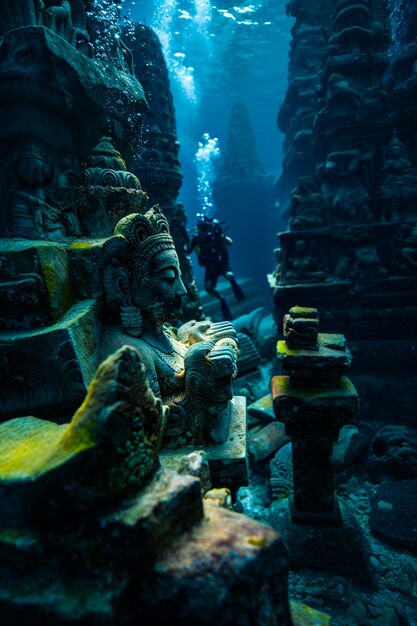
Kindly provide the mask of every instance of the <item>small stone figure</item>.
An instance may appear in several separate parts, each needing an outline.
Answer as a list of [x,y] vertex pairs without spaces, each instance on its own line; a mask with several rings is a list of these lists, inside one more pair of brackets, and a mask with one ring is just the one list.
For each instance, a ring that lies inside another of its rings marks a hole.
[[417,223],[411,224],[406,223],[401,225],[398,230],[394,242],[394,256],[392,265],[394,270],[400,274],[404,274],[408,275],[417,273]]
[[225,235],[225,229],[217,219],[209,217],[199,214],[196,228],[197,232],[193,237],[187,251],[188,254],[195,250],[198,258],[198,263],[206,268],[205,279],[205,288],[207,292],[220,300],[222,315],[225,320],[232,320],[232,315],[226,301],[220,294],[216,288],[217,282],[220,276],[224,276],[229,281],[234,294],[238,302],[245,300],[245,295],[243,291],[236,281],[234,274],[230,267],[228,247],[234,244],[230,237]]
[[313,180],[307,177],[299,178],[298,184],[292,192],[289,212],[290,216],[289,223],[290,229],[294,230],[302,228],[309,228],[322,225],[324,221],[325,204],[323,195],[319,191],[318,187]]
[[[181,276],[178,258],[165,216],[158,207],[153,207],[145,215],[133,214],[121,219],[115,230],[115,235],[106,242],[104,249],[104,287],[108,317],[111,324],[106,333],[104,344],[104,357],[127,343],[138,349],[146,367],[151,388],[170,408],[170,417],[166,429],[166,435],[174,437],[182,436],[187,441],[200,442],[211,426],[204,423],[196,423],[196,413],[190,408],[199,405],[199,418],[203,420],[210,415],[210,422],[215,429],[217,423],[215,416],[222,411],[231,394],[231,381],[236,371],[237,345],[235,341],[236,333],[231,323],[189,322],[177,331],[166,323],[178,317],[181,311],[181,300],[186,292]],[[196,381],[204,380],[204,387],[211,390],[210,398]],[[197,342],[202,342],[201,346],[195,347]]]
[[370,207],[369,193],[361,180],[362,172],[370,158],[370,153],[361,154],[359,150],[349,150],[330,153],[327,157],[322,170],[323,180],[322,189],[331,209],[330,214],[331,221],[336,224],[369,223],[373,221],[373,216]]
[[417,188],[417,171],[412,165],[408,157],[408,151],[406,147],[398,138],[395,131],[393,137],[386,152],[386,157],[381,172],[381,190],[384,190],[401,187],[410,187]]
[[317,259],[309,254],[307,245],[304,240],[298,240],[295,243],[293,256],[288,261],[288,269],[286,273],[286,280],[288,283],[300,281],[315,282],[322,282],[326,280],[326,274],[317,268]]

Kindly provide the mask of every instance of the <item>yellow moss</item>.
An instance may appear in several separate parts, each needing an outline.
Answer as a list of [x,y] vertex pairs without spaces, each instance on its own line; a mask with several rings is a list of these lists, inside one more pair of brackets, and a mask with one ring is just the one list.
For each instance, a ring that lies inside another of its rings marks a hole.
[[89,249],[93,247],[91,243],[92,242],[87,242],[77,241],[70,245],[70,249],[72,250]]
[[292,317],[311,318],[317,318],[318,310],[315,308],[309,307],[305,307],[297,306],[297,305],[290,308],[289,313]]
[[265,546],[268,542],[268,539],[265,537],[248,537],[247,540],[248,543],[256,547],[261,547]]
[[285,394],[297,397],[307,398],[318,397],[335,397],[356,395],[356,390],[349,378],[342,376],[337,385],[328,387],[316,387],[293,385],[289,376],[278,376],[274,378],[274,386],[282,389]]
[[330,626],[331,620],[329,616],[298,601],[290,600],[291,613],[294,623],[298,626]]
[[256,401],[256,408],[267,410],[272,408],[272,396],[269,394]]
[[58,279],[58,274],[60,269],[65,272],[68,268],[60,268],[48,261],[44,261],[42,264],[42,269],[45,281],[52,305],[54,305],[54,300],[57,302],[56,307],[61,311],[66,310],[69,308],[72,302],[72,295],[71,286],[68,277],[63,280]]
[[55,271],[53,266],[49,263],[45,263],[42,268],[46,284],[47,284],[48,291],[51,297],[55,297],[57,289],[57,284]]
[[33,479],[63,464],[74,456],[94,445],[94,439],[86,429],[77,433],[77,437],[71,437],[71,425],[60,425],[33,417],[13,419],[0,425],[0,480]]
[[277,346],[277,355],[284,354],[292,356],[292,355],[296,355],[299,353],[299,349],[296,348],[294,349],[287,346],[286,342],[281,340],[282,341],[278,341]]

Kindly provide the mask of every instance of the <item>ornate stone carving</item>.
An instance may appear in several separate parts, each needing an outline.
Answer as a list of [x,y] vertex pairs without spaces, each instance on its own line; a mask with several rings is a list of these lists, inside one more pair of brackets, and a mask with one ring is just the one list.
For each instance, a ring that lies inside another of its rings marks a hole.
[[[160,427],[163,420],[163,408],[148,386],[145,369],[135,348],[124,346],[100,365],[84,401],[68,424],[58,424],[33,417],[19,417],[0,425],[0,524],[0,553],[3,577],[0,611],[6,622],[11,623],[17,614],[21,624],[37,614],[37,622],[59,626],[68,623],[121,623],[128,613],[131,622],[209,625],[220,614],[224,623],[232,623],[237,615],[249,616],[250,622],[273,626],[278,614],[280,626],[293,624],[288,603],[286,549],[281,538],[273,529],[217,505],[231,507],[230,491],[223,489],[223,495],[211,492],[203,507],[201,482],[190,473],[205,478],[205,488],[209,487],[207,466],[200,454],[188,456],[179,473],[159,466]],[[181,616],[172,620],[172,607],[181,607]],[[45,600],[45,583],[55,592]],[[204,592],[210,584],[214,597]],[[125,589],[137,589],[133,598]],[[30,537],[22,549],[22,537]],[[73,589],[83,589],[81,597]]]
[[307,177],[299,179],[297,186],[292,192],[291,196],[289,214],[289,226],[291,230],[307,228],[318,227],[325,223],[326,219],[326,207],[323,195],[319,192],[319,188],[313,180]]
[[[13,499],[13,490],[19,501],[22,485],[26,484],[25,496],[16,509],[14,524],[26,521],[37,525],[71,507],[73,515],[93,506],[99,502],[142,487],[159,466],[158,453],[160,442],[163,409],[160,400],[155,397],[149,388],[145,370],[136,351],[125,345],[119,352],[111,356],[99,367],[85,399],[69,424],[60,425],[33,417],[18,418],[2,424],[2,445],[0,455],[4,456],[11,441],[26,450],[26,456],[16,461],[9,477],[3,475],[0,487],[4,504],[3,516],[7,518],[9,498]],[[51,487],[44,491],[37,487],[43,478]],[[41,498],[47,498],[51,506],[44,507]],[[68,470],[71,474],[71,482],[68,482]],[[19,472],[19,460],[23,463]]]
[[294,244],[293,256],[287,261],[286,282],[290,283],[301,282],[323,282],[327,278],[326,273],[319,268],[317,258],[311,253],[311,246],[306,241],[299,239]]
[[415,275],[417,272],[417,222],[413,224],[404,223],[399,227],[395,236],[393,247],[393,253],[392,268],[396,273],[404,275]]
[[360,224],[372,222],[373,217],[370,207],[370,199],[368,191],[360,179],[361,170],[364,166],[363,163],[369,158],[369,154],[361,154],[359,149],[329,153],[322,169],[322,174],[324,179],[322,187],[330,207],[330,219],[333,224]]
[[385,158],[381,172],[381,177],[380,188],[382,193],[390,192],[395,192],[399,193],[401,189],[412,188],[417,194],[417,170],[412,165],[408,157],[408,151],[406,147],[398,138],[395,131],[393,137],[386,151]]
[[114,148],[111,137],[102,137],[96,146],[93,148],[87,161],[87,167],[83,171],[81,177],[81,184],[88,185],[95,185],[105,187],[124,187],[130,189],[142,189],[139,180],[134,174],[127,171],[126,165],[119,152]]
[[[127,216],[117,225],[114,236],[106,242],[104,249],[104,269],[103,280],[108,318],[112,324],[108,330],[104,345],[105,353],[110,353],[118,346],[129,343],[139,349],[147,369],[151,387],[172,409],[172,415],[167,424],[167,434],[171,436],[181,435],[185,441],[201,441],[207,434],[215,430],[215,418],[206,416],[220,413],[220,404],[229,399],[232,379],[236,368],[237,347],[234,339],[236,334],[231,324],[188,323],[177,332],[165,324],[180,315],[182,297],[187,293],[180,277],[179,263],[166,218],[157,206],[144,213]],[[211,419],[211,426],[206,425]]]

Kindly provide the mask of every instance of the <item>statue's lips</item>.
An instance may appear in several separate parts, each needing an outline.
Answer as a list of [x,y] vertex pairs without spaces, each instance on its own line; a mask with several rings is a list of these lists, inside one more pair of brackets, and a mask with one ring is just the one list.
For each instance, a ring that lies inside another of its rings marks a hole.
[[180,313],[182,308],[182,298],[180,297],[176,299],[173,305],[173,309],[174,309],[176,313]]

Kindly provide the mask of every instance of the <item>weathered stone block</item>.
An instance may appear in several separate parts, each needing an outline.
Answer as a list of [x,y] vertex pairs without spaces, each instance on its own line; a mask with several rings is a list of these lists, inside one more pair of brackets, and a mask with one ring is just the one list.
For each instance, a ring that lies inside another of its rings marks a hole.
[[312,308],[295,306],[291,308],[288,314],[284,315],[283,322],[283,332],[285,341],[288,347],[301,347],[316,348],[317,344],[318,330],[319,326],[318,311],[316,308]]
[[249,456],[254,461],[261,461],[270,457],[280,448],[289,442],[289,438],[285,433],[285,427],[283,423],[274,421],[262,428],[252,435],[250,437],[248,443]]
[[294,524],[290,514],[288,501],[284,501],[273,503],[271,509],[271,524],[284,536],[289,552],[290,567],[293,571],[306,570],[321,571],[335,575],[344,576],[364,586],[371,587],[374,583],[370,560],[371,548],[354,513],[342,502],[340,506],[342,523],[338,525],[327,525]]
[[155,571],[155,593],[148,596],[147,607],[157,609],[162,624],[172,623],[168,617],[174,618],[175,623],[190,625],[194,623],[209,624],[215,622],[222,625],[240,622],[241,615],[245,623],[286,626],[291,624],[288,600],[286,589],[287,563],[286,549],[279,535],[272,529],[247,517],[208,503],[205,506],[205,520],[187,536],[178,541],[171,552],[156,562]]
[[[231,408],[229,435],[225,442],[199,445],[198,449],[204,451],[209,463],[211,480],[213,487],[227,487],[233,489],[248,484],[248,470],[246,428],[246,399],[241,396],[234,396],[230,402]],[[160,457],[162,465],[175,469],[179,468],[183,457],[191,453],[195,448],[188,446],[180,448],[170,449],[166,448],[161,450]]]
[[15,329],[27,329],[47,326],[58,321],[73,303],[73,295],[69,272],[69,263],[65,247],[51,242],[1,239],[0,244],[0,330]]
[[73,242],[69,245],[67,250],[70,266],[71,277],[77,297],[83,300],[97,297],[102,294],[103,289],[102,280],[102,250],[106,239],[86,239]]
[[285,341],[278,341],[277,348],[277,358],[282,364],[283,373],[290,376],[294,384],[310,386],[330,386],[335,384],[350,365],[352,358],[343,335],[319,333],[317,349],[289,347]]
[[[173,540],[192,527],[203,518],[203,507],[199,479],[188,475],[182,475],[165,468],[160,468],[145,488],[136,496],[125,504],[118,512],[103,519],[104,535],[109,536],[109,540],[117,545],[117,549],[131,555],[127,558],[132,561],[132,555],[145,555],[152,560],[170,546]],[[138,562],[136,567],[141,569],[144,565]]]
[[[0,47],[1,77],[7,80],[8,88],[0,93],[0,104],[1,118],[6,121],[2,126],[1,138],[20,137],[22,133],[22,119],[28,133],[40,138],[60,154],[64,151],[86,156],[94,143],[109,123],[109,117],[116,122],[114,128],[120,127],[119,140],[123,135],[123,127],[132,124],[132,117],[145,110],[147,105],[143,90],[136,77],[126,72],[119,71],[113,63],[98,63],[82,54],[49,28],[35,27],[19,28],[7,33]],[[77,132],[71,133],[71,125],[77,125]],[[67,119],[67,124],[62,123],[63,110]]]
[[0,417],[4,418],[22,415],[38,414],[47,408],[49,413],[59,415],[60,411],[74,410],[84,398],[87,387],[93,377],[97,364],[99,326],[97,320],[97,305],[94,299],[75,304],[60,321],[46,328],[15,331],[0,331],[0,375],[2,382],[0,393]]
[[247,411],[249,416],[262,423],[268,423],[275,420],[274,410],[273,412],[272,397],[270,393],[249,404]]
[[[359,399],[353,383],[346,377],[342,377],[336,386],[328,389],[318,388],[307,388],[295,386],[289,376],[275,376],[271,380],[273,404],[276,418],[286,425],[286,433],[292,436],[313,431],[317,437],[328,437],[334,433],[336,440],[340,428],[345,424],[355,423],[359,412]],[[302,437],[307,439],[309,434]],[[323,428],[323,435],[319,434]]]

